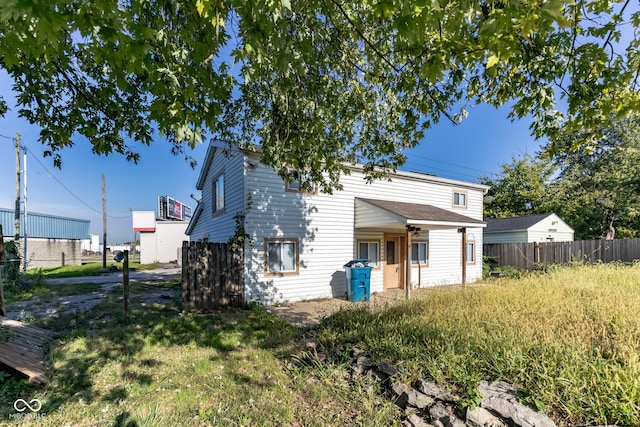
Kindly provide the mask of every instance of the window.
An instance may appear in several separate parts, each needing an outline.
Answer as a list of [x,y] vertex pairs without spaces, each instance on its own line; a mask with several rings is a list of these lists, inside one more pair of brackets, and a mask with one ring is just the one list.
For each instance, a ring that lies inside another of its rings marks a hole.
[[305,180],[310,180],[309,172],[300,172],[293,168],[288,168],[287,173],[288,177],[285,181],[285,191],[294,192],[300,192],[304,193],[313,194],[317,193],[317,185],[315,186],[313,191],[308,191],[302,188],[300,180],[301,176]]
[[224,198],[224,176],[225,175],[221,174],[215,178],[213,182],[213,190],[212,188],[213,198],[212,202],[213,210],[213,214],[217,215],[223,212],[225,203]]
[[413,264],[422,265],[427,264],[428,260],[428,242],[413,242],[412,245],[411,262]]
[[475,264],[475,241],[468,241],[466,244],[466,262],[469,264]]
[[366,242],[361,240],[358,244],[358,253],[357,257],[364,259],[369,259],[369,266],[376,267],[379,265],[378,260],[378,242],[370,241]]
[[266,274],[298,274],[298,239],[265,239],[266,265]]
[[467,192],[465,191],[454,191],[453,194],[453,206],[455,207],[459,207],[466,208],[467,206]]

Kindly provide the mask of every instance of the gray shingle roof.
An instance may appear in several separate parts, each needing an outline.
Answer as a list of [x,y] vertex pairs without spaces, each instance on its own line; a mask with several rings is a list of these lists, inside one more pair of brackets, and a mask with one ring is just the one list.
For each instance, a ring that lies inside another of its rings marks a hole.
[[453,222],[460,222],[474,224],[484,224],[483,221],[442,209],[431,205],[381,200],[361,198],[357,198],[360,200],[388,211],[405,218],[409,220],[426,221]]
[[537,214],[507,218],[486,219],[487,226],[484,231],[486,233],[494,232],[517,231],[525,230],[527,229],[553,214],[554,213],[547,213],[543,214]]

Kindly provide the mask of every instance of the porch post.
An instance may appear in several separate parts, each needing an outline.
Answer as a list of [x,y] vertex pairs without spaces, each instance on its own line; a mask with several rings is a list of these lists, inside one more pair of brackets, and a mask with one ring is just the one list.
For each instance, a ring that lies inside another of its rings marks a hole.
[[406,230],[407,228],[407,238],[406,257],[405,255],[406,260],[405,291],[406,299],[409,299],[411,296],[411,247],[412,249],[411,236],[412,232],[414,229],[414,227],[407,225]]
[[462,228],[458,230],[462,233],[462,282],[463,288],[466,288],[466,271],[467,257],[466,250],[467,244],[466,227]]

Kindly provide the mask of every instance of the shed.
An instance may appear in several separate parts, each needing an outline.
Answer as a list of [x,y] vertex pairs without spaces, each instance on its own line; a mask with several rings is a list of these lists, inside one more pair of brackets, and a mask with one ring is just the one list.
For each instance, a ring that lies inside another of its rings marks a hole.
[[538,214],[506,218],[485,219],[487,225],[483,232],[484,240],[485,244],[494,243],[547,242],[553,242],[574,241],[574,230],[555,213],[547,213],[543,214]]

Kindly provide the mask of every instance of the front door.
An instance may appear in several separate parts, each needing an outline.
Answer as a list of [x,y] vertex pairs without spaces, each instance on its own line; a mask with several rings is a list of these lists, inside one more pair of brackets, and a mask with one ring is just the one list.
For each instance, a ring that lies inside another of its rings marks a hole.
[[385,234],[384,287],[384,289],[404,289],[404,270],[406,238],[403,234]]

